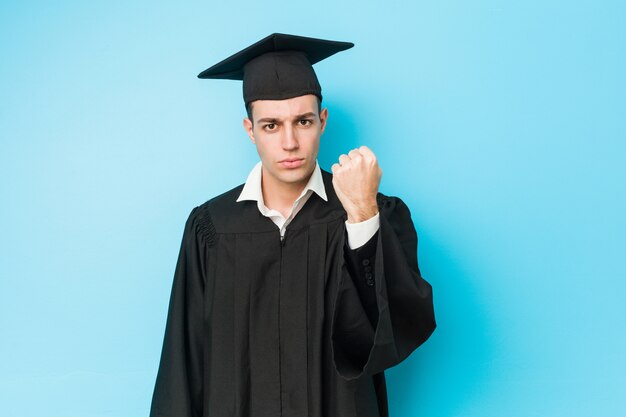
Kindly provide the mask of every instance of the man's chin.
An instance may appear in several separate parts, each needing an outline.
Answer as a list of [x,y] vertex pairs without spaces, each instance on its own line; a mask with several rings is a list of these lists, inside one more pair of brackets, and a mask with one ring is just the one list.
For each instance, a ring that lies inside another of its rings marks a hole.
[[307,167],[302,167],[297,168],[287,171],[281,172],[280,179],[283,182],[291,184],[306,183],[309,179],[313,172],[308,172]]

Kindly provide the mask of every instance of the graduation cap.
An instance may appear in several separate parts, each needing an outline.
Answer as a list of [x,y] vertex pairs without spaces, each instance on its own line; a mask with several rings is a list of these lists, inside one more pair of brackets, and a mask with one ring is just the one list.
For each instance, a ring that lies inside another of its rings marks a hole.
[[199,74],[197,78],[208,79],[222,79],[243,80],[243,95],[246,106],[254,100],[280,100],[312,93],[322,99],[321,88],[312,65],[336,53],[353,47],[354,43],[319,39],[279,33],[274,33],[212,66]]

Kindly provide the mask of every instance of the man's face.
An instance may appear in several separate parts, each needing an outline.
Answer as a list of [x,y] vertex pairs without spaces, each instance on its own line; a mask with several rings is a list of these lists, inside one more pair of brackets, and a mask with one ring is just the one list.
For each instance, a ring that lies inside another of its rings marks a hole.
[[319,112],[317,99],[316,95],[305,95],[283,100],[257,100],[252,103],[252,115],[254,123],[249,118],[244,119],[244,126],[251,140],[256,146],[263,165],[264,180],[264,184],[290,184],[304,187],[314,169],[320,142],[320,138],[325,128],[327,116],[327,108]]

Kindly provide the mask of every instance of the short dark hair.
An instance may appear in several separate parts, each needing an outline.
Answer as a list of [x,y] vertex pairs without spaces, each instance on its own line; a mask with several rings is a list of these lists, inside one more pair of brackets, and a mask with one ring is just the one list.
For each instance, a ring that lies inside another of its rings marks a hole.
[[[253,124],[254,122],[253,118],[252,117],[252,105],[253,101],[248,103],[247,103],[245,107],[246,107],[247,116]],[[316,94],[315,98],[316,96],[318,107],[318,114],[321,113],[321,101],[322,101]]]

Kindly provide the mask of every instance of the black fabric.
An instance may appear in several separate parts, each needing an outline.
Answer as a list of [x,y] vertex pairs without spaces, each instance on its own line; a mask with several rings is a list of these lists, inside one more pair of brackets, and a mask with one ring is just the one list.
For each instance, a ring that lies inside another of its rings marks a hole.
[[264,54],[249,61],[245,66],[243,85],[243,96],[246,104],[255,100],[264,99],[280,100],[308,94],[314,94],[322,100],[322,90],[316,75],[305,54],[298,51],[278,51]]
[[[408,208],[400,199],[379,194],[380,230],[364,247],[352,251],[347,247],[345,224],[346,214],[333,191],[331,174],[322,170],[328,203],[314,193],[290,224],[282,244],[278,228],[272,221],[260,214],[254,201],[235,202],[242,185],[193,209],[186,223],[173,281],[162,351],[150,412],[150,417],[388,417],[384,370],[400,362],[429,337],[435,327],[431,287],[421,276],[417,263],[417,238]],[[371,266],[372,277],[366,276],[365,266]]]
[[375,289],[370,288],[375,285],[374,272],[375,259],[378,237],[378,232],[362,246],[352,251],[347,244],[347,233],[346,236],[346,243],[345,252],[348,271],[353,281],[358,293],[360,301],[373,327],[376,327],[378,319],[377,298]]
[[336,53],[353,47],[354,43],[328,40],[278,33],[274,33],[212,66],[198,74],[199,78],[243,80],[243,95],[245,104],[255,100],[280,100],[308,94],[315,94],[322,100],[321,87],[314,71],[312,65]]

